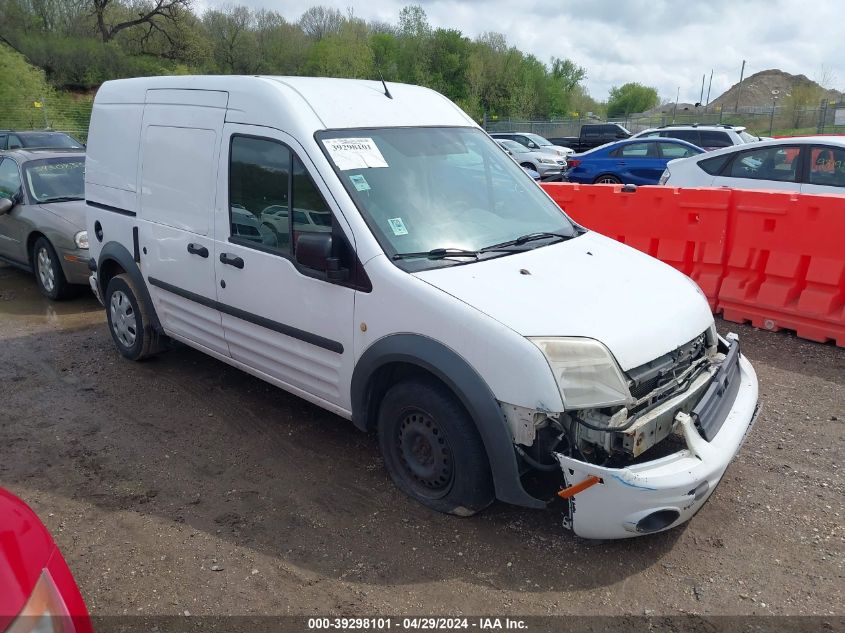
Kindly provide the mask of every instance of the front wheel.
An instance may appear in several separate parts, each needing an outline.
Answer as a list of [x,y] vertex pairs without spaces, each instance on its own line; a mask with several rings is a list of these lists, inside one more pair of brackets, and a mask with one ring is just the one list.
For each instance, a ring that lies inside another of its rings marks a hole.
[[526,162],[521,164],[522,167],[528,169],[535,171],[537,171],[537,170],[536,166],[531,163]]
[[462,516],[470,516],[490,505],[495,497],[490,467],[482,441],[472,420],[455,396],[443,385],[432,379],[403,381],[390,388],[381,403],[378,424],[379,442],[386,469],[399,489],[424,505],[437,511]]
[[133,282],[127,274],[118,274],[109,281],[105,295],[105,302],[109,329],[116,347],[123,356],[131,360],[140,360],[152,355],[156,351],[158,337],[152,326],[145,307]]
[[621,180],[617,177],[613,175],[609,174],[605,174],[598,177],[594,180],[594,184],[621,184]]
[[72,288],[65,279],[57,253],[49,241],[43,237],[36,239],[31,255],[37,284],[40,292],[49,299],[55,301],[68,298],[72,293]]

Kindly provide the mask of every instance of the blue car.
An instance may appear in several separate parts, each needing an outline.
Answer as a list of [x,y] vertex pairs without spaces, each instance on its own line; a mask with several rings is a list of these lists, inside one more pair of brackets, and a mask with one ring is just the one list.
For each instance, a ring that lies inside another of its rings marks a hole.
[[704,153],[704,150],[690,143],[676,139],[666,138],[636,138],[607,144],[583,153],[572,155],[568,160],[568,170],[565,175],[570,182],[589,184],[595,183],[649,185],[657,184],[669,161]]

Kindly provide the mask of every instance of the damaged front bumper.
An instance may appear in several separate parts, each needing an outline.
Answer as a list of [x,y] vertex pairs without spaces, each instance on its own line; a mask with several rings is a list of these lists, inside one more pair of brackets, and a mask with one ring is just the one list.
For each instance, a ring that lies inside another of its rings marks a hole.
[[690,414],[679,412],[674,419],[682,430],[687,448],[662,458],[621,468],[609,468],[593,465],[555,452],[568,487],[582,485],[581,491],[568,497],[569,513],[564,523],[579,536],[594,539],[626,538],[671,528],[688,520],[702,507],[719,482],[752,426],[758,413],[758,386],[756,374],[747,359],[739,354],[739,344],[735,339],[726,360],[696,407]]

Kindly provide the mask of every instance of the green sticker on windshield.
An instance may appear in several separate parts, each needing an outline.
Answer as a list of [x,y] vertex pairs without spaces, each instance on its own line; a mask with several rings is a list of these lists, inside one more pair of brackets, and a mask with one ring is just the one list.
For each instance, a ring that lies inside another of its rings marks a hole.
[[395,236],[406,235],[409,234],[401,218],[393,218],[387,220]]
[[349,175],[350,180],[355,187],[357,191],[367,191],[371,189],[371,188],[363,175]]

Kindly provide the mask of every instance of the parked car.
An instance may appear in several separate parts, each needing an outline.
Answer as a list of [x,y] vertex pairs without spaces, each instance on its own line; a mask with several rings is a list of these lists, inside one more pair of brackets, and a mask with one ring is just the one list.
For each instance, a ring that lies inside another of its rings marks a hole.
[[631,133],[623,126],[617,123],[602,123],[600,124],[582,124],[578,137],[556,137],[549,140],[557,145],[562,145],[571,148],[574,153],[582,153],[594,148],[619,140],[623,140],[631,137]]
[[[706,299],[691,279],[664,263],[575,224],[472,119],[442,95],[421,87],[372,81],[300,77],[169,77],[105,81],[94,99],[86,171],[89,228],[98,235],[91,243],[91,286],[105,303],[108,326],[118,353],[134,361],[158,352],[168,336],[261,378],[376,433],[387,472],[402,491],[433,510],[467,516],[497,500],[542,509],[549,502],[526,491],[520,475],[533,471],[559,478],[565,524],[587,538],[620,538],[667,529],[691,518],[713,491],[755,418],[757,380],[735,337],[719,337]],[[264,207],[328,209],[332,231],[303,230],[291,244],[268,247],[238,236],[228,215],[235,204],[252,210],[259,200]]]
[[673,159],[699,155],[703,153],[702,149],[686,142],[674,139],[630,139],[606,145],[572,157],[566,175],[568,181],[588,184],[595,183],[650,185],[658,184],[668,162]]
[[748,145],[734,146],[700,156],[669,162],[660,183],[676,187],[699,187],[720,186],[742,189],[765,189],[795,191],[814,194],[845,194],[845,138],[830,136],[813,136],[771,140]]
[[529,133],[517,133],[509,132],[507,133],[491,133],[490,136],[497,140],[508,140],[518,143],[531,150],[554,155],[565,158],[575,152],[571,148],[554,144],[540,135]]
[[539,174],[539,178],[541,179],[559,175],[566,170],[567,162],[564,158],[547,153],[529,149],[523,145],[514,141],[499,139],[495,141],[519,164],[524,168],[534,171]]
[[88,236],[85,226],[84,177],[85,152],[74,150],[15,150],[0,154],[0,260],[34,274],[39,289],[43,295],[53,300],[61,300],[76,294],[77,290],[88,285]]
[[277,246],[277,238],[273,230],[267,225],[260,221],[260,216],[256,216],[240,205],[233,205],[231,208],[231,226],[233,235],[248,241],[254,242],[266,246]]
[[86,606],[70,569],[48,531],[28,505],[8,491],[0,488],[0,632],[9,633],[63,632],[92,633],[93,629]]
[[36,149],[83,149],[84,145],[67,133],[46,130],[31,130],[27,131],[9,130],[0,130],[0,150],[25,148]]
[[648,129],[636,134],[633,138],[652,138],[656,137],[680,139],[702,148],[708,151],[728,147],[767,140],[749,133],[744,126],[718,125],[704,125],[694,124],[688,125],[676,124]]

